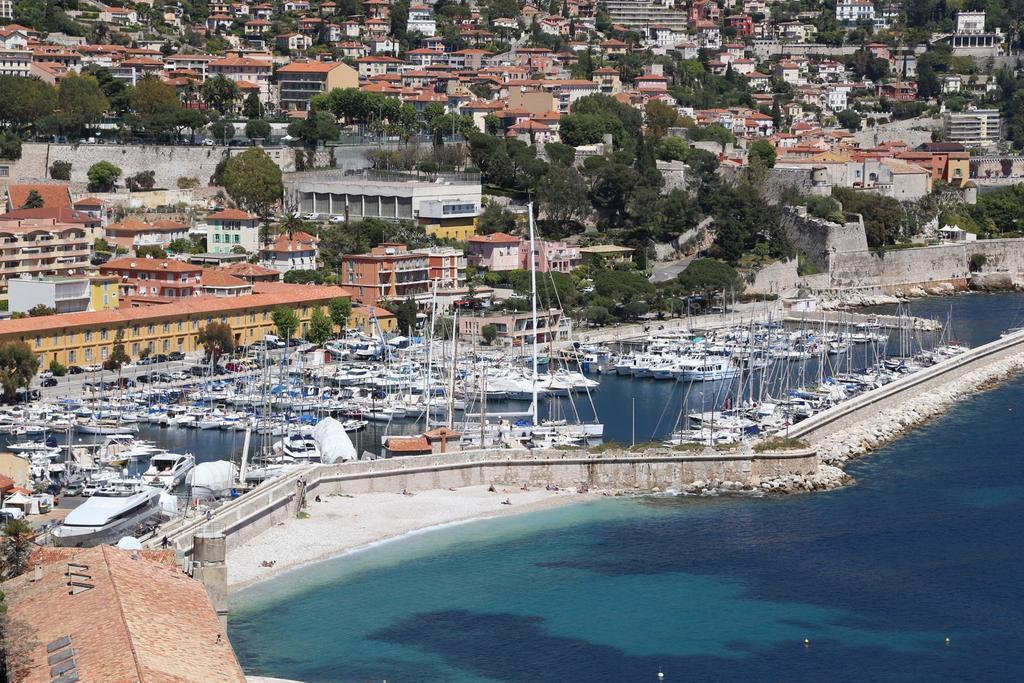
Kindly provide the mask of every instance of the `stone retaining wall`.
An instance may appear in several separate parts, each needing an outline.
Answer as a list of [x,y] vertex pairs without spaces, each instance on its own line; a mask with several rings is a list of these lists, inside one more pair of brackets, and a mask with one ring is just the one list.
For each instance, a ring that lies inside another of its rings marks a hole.
[[814,449],[758,454],[750,451],[687,453],[658,448],[640,454],[617,450],[598,453],[583,451],[478,451],[310,466],[262,486],[218,509],[211,521],[198,520],[171,531],[163,531],[180,552],[191,553],[193,535],[201,531],[217,531],[226,535],[228,548],[236,547],[276,523],[296,514],[297,479],[301,476],[307,481],[307,495],[411,491],[492,484],[504,486],[544,486],[552,484],[565,488],[583,487],[620,492],[644,492],[686,489],[696,483],[711,481],[733,482],[752,489],[776,480],[812,477],[818,474],[819,460]]

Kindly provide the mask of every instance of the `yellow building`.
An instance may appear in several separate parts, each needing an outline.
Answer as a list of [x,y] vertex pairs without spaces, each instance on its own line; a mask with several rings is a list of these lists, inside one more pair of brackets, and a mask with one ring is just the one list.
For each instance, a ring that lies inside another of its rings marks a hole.
[[276,334],[272,311],[281,306],[294,310],[299,319],[298,334],[305,337],[313,311],[320,307],[325,311],[331,300],[341,297],[350,298],[347,290],[334,286],[296,285],[281,283],[253,283],[254,294],[234,297],[196,297],[165,304],[38,317],[30,317],[0,321],[0,341],[25,341],[36,352],[43,366],[54,360],[65,365],[100,363],[108,358],[116,341],[120,338],[128,355],[135,360],[147,349],[150,353],[191,352],[203,350],[197,339],[200,331],[211,322],[224,322],[232,328],[237,345],[248,345],[262,340],[266,334]]
[[280,100],[282,108],[289,110],[308,111],[310,99],[315,95],[329,92],[335,88],[346,89],[359,87],[359,80],[357,71],[343,62],[294,61],[277,70],[277,81],[280,92]]
[[354,329],[368,335],[389,334],[397,331],[397,319],[395,315],[386,309],[370,305],[358,305],[353,307],[352,314],[349,320],[349,329]]
[[94,311],[99,311],[119,308],[119,281],[117,277],[113,276],[96,276],[90,278],[89,292],[90,296],[90,301],[89,310]]
[[477,233],[478,218],[474,216],[443,218],[425,217],[421,215],[418,220],[427,235],[440,239],[447,239],[464,242]]

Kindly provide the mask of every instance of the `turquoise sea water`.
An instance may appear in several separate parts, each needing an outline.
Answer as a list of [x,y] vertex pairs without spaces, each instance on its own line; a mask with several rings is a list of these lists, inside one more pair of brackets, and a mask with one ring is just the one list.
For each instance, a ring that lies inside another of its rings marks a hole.
[[[656,681],[660,669],[669,681],[1024,681],[1024,549],[1024,478],[1019,424],[1024,415],[1024,379],[1017,379],[958,405],[951,413],[848,468],[858,484],[835,492],[785,497],[751,497],[610,499],[544,512],[444,528],[302,569],[234,595],[228,632],[246,671],[311,681]],[[972,344],[988,340],[1022,300],[1019,296],[954,299],[955,317],[971,327]],[[950,301],[931,300],[927,304],[944,311]]]

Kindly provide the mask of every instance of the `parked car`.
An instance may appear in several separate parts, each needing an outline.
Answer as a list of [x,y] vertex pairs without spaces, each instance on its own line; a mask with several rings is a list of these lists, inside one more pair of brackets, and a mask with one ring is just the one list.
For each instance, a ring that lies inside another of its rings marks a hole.
[[154,362],[159,363],[165,363],[169,361],[169,356],[164,354],[159,354],[155,356]]
[[85,372],[89,373],[98,372],[102,370],[102,366],[98,364],[88,364],[90,365],[83,366],[82,369]]
[[169,361],[184,361],[185,357],[184,353],[176,351],[168,354],[167,357]]
[[72,375],[82,374],[85,370],[81,367],[76,365],[71,365],[68,369],[68,373]]
[[41,385],[43,387],[53,387],[58,386],[58,380],[52,376],[42,380]]
[[186,372],[182,371],[177,371],[170,374],[172,379],[178,381],[185,380],[190,378],[190,374]]
[[45,370],[41,372],[40,371],[39,375],[41,379],[45,379],[53,377],[53,373],[49,370]]
[[18,508],[10,507],[0,508],[0,521],[5,523],[13,520],[24,519],[25,516],[24,511]]
[[207,374],[207,368],[203,366],[193,366],[189,369],[189,373],[194,377],[201,377]]
[[136,378],[136,382],[143,384],[147,384],[151,381],[150,380],[149,376],[145,375],[141,375]]

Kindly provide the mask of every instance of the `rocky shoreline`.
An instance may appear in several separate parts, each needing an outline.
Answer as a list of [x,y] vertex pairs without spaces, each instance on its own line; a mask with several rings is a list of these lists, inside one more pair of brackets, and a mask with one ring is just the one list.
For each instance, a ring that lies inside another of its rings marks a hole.
[[816,475],[792,475],[762,480],[756,487],[736,481],[720,480],[698,480],[683,488],[682,493],[692,495],[711,495],[725,493],[759,492],[766,494],[793,494],[832,490],[844,486],[852,481],[852,477],[838,467],[822,463]]

